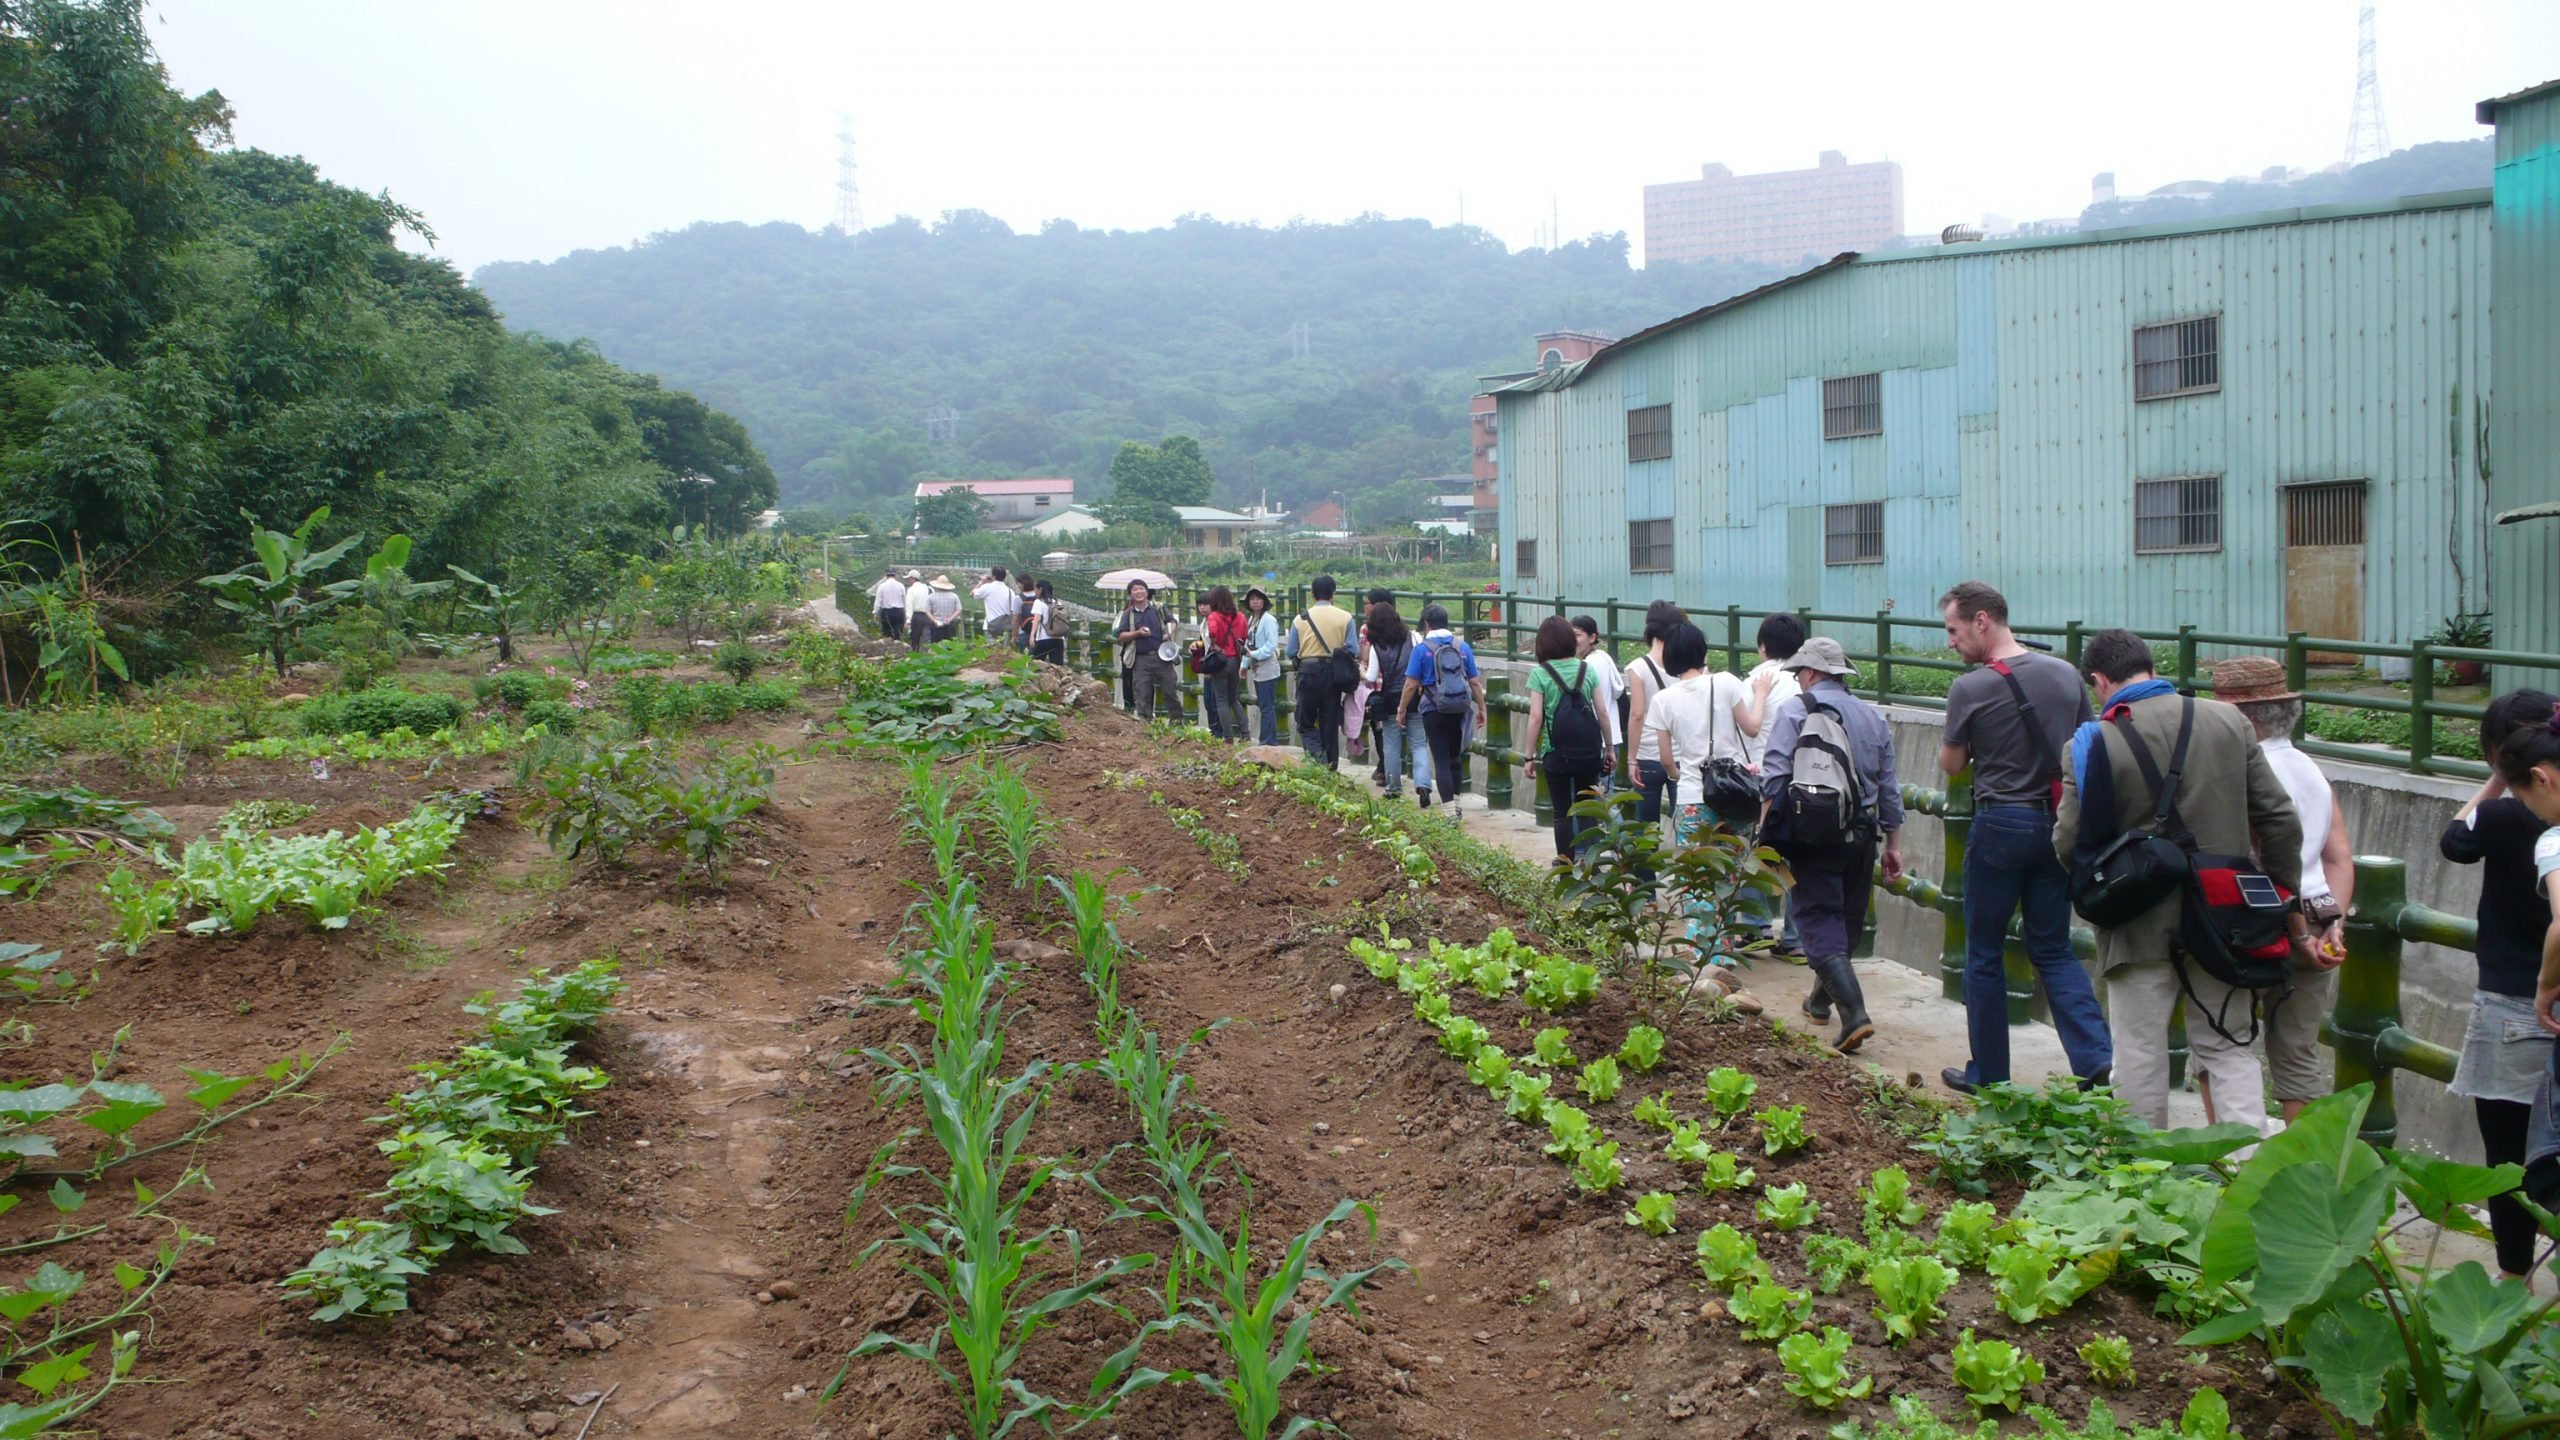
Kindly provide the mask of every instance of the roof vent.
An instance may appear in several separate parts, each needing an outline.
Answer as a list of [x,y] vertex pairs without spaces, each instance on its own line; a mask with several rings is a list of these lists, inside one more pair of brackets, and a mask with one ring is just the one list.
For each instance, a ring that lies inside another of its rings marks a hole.
[[1984,238],[1984,230],[1978,226],[1958,224],[1945,227],[1941,233],[1941,243],[1947,245],[1981,242]]

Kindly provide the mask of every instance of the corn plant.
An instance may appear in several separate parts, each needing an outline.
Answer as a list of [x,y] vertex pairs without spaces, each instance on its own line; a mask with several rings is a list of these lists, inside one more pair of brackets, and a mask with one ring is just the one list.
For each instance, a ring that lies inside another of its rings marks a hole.
[[976,774],[975,807],[991,824],[1000,841],[1012,874],[1012,889],[1027,890],[1038,851],[1056,837],[1058,823],[1042,812],[1036,795],[1013,768],[982,763]]
[[1096,1033],[1107,1038],[1119,1032],[1121,1008],[1117,976],[1122,948],[1114,917],[1122,902],[1106,889],[1106,879],[1079,872],[1068,878],[1049,876],[1049,883],[1068,915],[1074,949],[1084,966],[1084,978],[1097,999]]
[[931,758],[920,755],[910,759],[904,810],[906,827],[930,852],[940,884],[948,891],[960,877],[960,860],[966,827],[964,813],[951,789],[936,776]]

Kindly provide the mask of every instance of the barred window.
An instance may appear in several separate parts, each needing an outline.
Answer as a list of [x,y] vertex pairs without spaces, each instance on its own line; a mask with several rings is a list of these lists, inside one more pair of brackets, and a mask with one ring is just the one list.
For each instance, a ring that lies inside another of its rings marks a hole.
[[2301,485],[2287,489],[2286,542],[2287,546],[2360,546],[2366,542],[2366,486],[2362,480]]
[[1627,458],[1631,461],[1645,461],[1671,458],[1672,442],[1670,406],[1666,404],[1627,411]]
[[1825,565],[1830,566],[1881,563],[1884,558],[1884,506],[1881,501],[1825,506]]
[[2212,551],[2222,548],[2220,476],[2205,476],[2136,481],[2135,491],[2134,551],[2138,554],[2155,554]]
[[2134,332],[2135,394],[2137,401],[2211,392],[2219,389],[2219,316],[2209,316],[2198,319],[2137,328]]
[[1671,571],[1674,567],[1673,542],[1673,522],[1667,519],[1630,522],[1629,528],[1629,567],[1633,573],[1658,573]]
[[1880,374],[1872,373],[1829,379],[1823,382],[1823,433],[1826,440],[1882,434]]
[[1515,541],[1515,576],[1522,580],[1537,578],[1538,542],[1530,538]]

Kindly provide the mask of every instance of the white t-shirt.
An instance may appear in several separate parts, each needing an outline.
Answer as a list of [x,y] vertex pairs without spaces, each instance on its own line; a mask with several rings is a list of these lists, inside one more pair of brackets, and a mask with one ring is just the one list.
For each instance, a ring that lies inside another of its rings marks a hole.
[[1748,683],[1754,683],[1765,673],[1774,677],[1761,718],[1760,734],[1742,736],[1746,763],[1755,770],[1760,768],[1776,714],[1781,706],[1802,693],[1802,685],[1775,660],[1764,660],[1750,673],[1743,698],[1747,698]]
[[982,603],[990,627],[998,619],[1013,614],[1015,594],[1006,582],[990,579],[973,588],[972,596]]
[[1582,658],[1592,671],[1596,680],[1595,703],[1600,713],[1609,743],[1614,746],[1623,744],[1624,738],[1620,732],[1617,705],[1618,697],[1626,690],[1626,682],[1612,656],[1603,648],[1596,647]]
[[929,600],[932,592],[928,586],[921,582],[915,582],[907,585],[905,589],[905,608],[910,619],[927,613]]
[[1034,599],[1028,608],[1031,619],[1029,638],[1032,643],[1039,643],[1050,639],[1051,607],[1047,600]]
[[1660,737],[1670,735],[1677,788],[1675,804],[1702,804],[1704,794],[1700,771],[1709,760],[1719,756],[1739,760],[1745,757],[1745,740],[1732,716],[1733,707],[1746,695],[1741,680],[1728,674],[1711,671],[1677,681],[1648,701],[1644,742],[1639,758],[1659,758]]
[[875,607],[882,609],[897,608],[904,609],[907,591],[903,582],[893,577],[885,578],[873,587],[872,596]]
[[2303,827],[2300,894],[2305,900],[2331,896],[2322,861],[2324,848],[2333,823],[2335,799],[2328,781],[2312,759],[2298,751],[2287,736],[2278,736],[2260,741],[2261,751],[2295,807]]

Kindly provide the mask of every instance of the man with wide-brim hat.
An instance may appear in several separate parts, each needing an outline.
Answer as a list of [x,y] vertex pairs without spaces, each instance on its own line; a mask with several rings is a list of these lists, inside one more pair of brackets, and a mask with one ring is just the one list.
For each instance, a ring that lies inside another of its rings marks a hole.
[[947,574],[937,574],[929,584],[927,606],[932,626],[932,638],[936,643],[956,637],[961,609],[961,602],[955,587]]
[[1841,678],[1858,673],[1836,640],[1816,635],[1782,663],[1805,688],[1775,711],[1762,767],[1764,802],[1760,832],[1787,861],[1794,878],[1792,899],[1797,930],[1820,993],[1838,1016],[1837,1049],[1853,1051],[1875,1032],[1850,955],[1864,927],[1879,850],[1887,879],[1899,878],[1903,865],[1897,837],[1903,817],[1890,725],[1879,710],[1851,694]]
[[[2238,708],[2255,730],[2260,750],[2300,817],[2303,835],[2299,903],[2307,925],[2309,945],[2295,949],[2289,978],[2291,992],[2264,1026],[2270,1093],[2288,1124],[2311,1101],[2330,1093],[2333,1073],[2318,1037],[2319,1025],[2334,1003],[2338,967],[2344,960],[2343,916],[2353,894],[2352,844],[2329,782],[2315,762],[2295,748],[2292,736],[2302,717],[2303,701],[2279,661],[2260,654],[2216,661],[2211,673],[2214,699]],[[2197,1079],[2210,1117],[2219,1113],[2206,1074]]]

